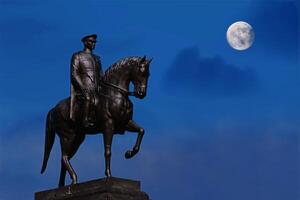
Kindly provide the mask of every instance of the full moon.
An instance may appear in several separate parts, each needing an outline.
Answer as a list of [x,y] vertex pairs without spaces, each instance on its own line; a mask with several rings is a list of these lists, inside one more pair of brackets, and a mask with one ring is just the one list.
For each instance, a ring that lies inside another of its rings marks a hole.
[[234,23],[228,28],[226,36],[227,36],[227,40],[230,46],[235,49],[238,50],[245,50],[252,46],[255,36],[254,31],[251,25],[247,23],[242,21],[239,21]]

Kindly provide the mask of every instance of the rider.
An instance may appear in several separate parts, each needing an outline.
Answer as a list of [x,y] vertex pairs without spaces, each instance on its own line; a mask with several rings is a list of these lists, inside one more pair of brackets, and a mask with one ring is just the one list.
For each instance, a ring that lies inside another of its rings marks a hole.
[[[89,115],[90,111],[90,107],[94,104],[97,92],[99,86],[99,82],[103,74],[101,62],[100,57],[93,54],[92,52],[95,48],[97,36],[96,34],[92,34],[84,37],[80,40],[84,43],[84,50],[74,53],[71,60],[71,97],[70,114],[70,118],[74,121],[76,121],[78,112],[82,113],[82,117],[79,118],[81,122],[84,127],[88,127],[93,126],[94,119],[91,119]],[[75,110],[76,105],[80,105],[80,110]]]

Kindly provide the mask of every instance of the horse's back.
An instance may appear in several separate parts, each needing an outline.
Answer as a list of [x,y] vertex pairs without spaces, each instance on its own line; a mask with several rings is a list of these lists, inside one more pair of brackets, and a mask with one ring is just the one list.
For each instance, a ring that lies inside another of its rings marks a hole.
[[59,117],[63,118],[65,120],[69,119],[70,117],[69,118],[70,110],[70,97],[63,99],[57,103],[54,109],[56,116]]

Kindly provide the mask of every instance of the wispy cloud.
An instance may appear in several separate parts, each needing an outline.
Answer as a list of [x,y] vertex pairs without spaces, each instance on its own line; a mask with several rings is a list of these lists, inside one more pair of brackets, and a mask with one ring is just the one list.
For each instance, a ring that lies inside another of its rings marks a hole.
[[173,63],[165,75],[164,83],[167,88],[172,88],[175,90],[193,91],[197,93],[203,93],[217,95],[228,95],[246,93],[252,92],[258,89],[259,83],[258,77],[256,73],[253,69],[249,68],[244,69],[240,67],[228,63],[220,57],[206,58],[200,56],[197,47],[191,47],[183,50],[177,54]]
[[[140,153],[131,160],[124,160],[124,152],[133,145],[136,136],[130,133],[114,138],[112,162],[113,176],[141,180],[143,190],[150,194],[151,199],[164,199],[168,198],[179,199],[187,197],[191,200],[196,200],[200,198],[217,199],[223,198],[237,200],[242,198],[246,200],[257,199],[272,199],[276,200],[296,198],[299,173],[297,165],[298,159],[299,129],[294,122],[287,119],[277,119],[272,121],[266,121],[255,126],[242,125],[237,121],[220,121],[200,131],[191,128],[188,132],[181,132],[174,127],[169,129],[167,133],[161,134],[162,130],[154,130],[159,133],[146,135]],[[7,200],[20,198],[31,199],[35,191],[55,187],[58,180],[60,164],[60,149],[58,140],[56,140],[47,170],[43,176],[39,174],[43,151],[44,135],[43,128],[39,125],[35,128],[22,123],[10,136],[6,135],[5,140],[1,140],[1,152],[7,152],[1,155],[1,185],[0,190],[3,198]],[[71,163],[76,170],[81,181],[99,178],[104,176],[104,164],[102,136],[88,136]],[[32,119],[32,123],[41,124],[37,121]],[[17,187],[19,193],[14,193]],[[156,187],[159,182],[160,187]]]

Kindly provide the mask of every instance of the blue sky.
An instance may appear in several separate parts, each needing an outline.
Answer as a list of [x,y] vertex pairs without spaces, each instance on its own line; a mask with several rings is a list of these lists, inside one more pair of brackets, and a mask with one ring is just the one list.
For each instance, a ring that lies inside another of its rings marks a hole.
[[[144,100],[134,99],[134,119],[145,128],[146,133],[140,153],[131,160],[124,160],[123,153],[134,144],[136,135],[129,133],[123,136],[116,136],[113,146],[112,164],[113,176],[142,180],[142,189],[148,193],[153,200],[165,199],[256,200],[295,200],[300,198],[299,143],[300,122],[299,67],[300,62],[299,53],[299,2],[278,0],[232,1],[170,1],[95,1],[42,1],[0,0],[0,56],[1,60],[0,87],[2,94],[0,100],[0,200],[32,199],[34,192],[56,187],[59,174],[60,151],[57,137],[45,175],[40,175],[44,141],[44,124],[46,113],[61,99],[69,96],[69,64],[72,53],[83,48],[79,38],[87,34],[97,33],[99,37],[95,53],[101,56],[104,68],[123,57],[134,55],[153,57],[148,95]],[[102,136],[88,136],[72,161],[80,181],[104,177],[104,164]],[[245,51],[236,51],[226,43],[226,30],[233,22],[241,20],[249,22],[255,30],[255,41],[252,47]]]

